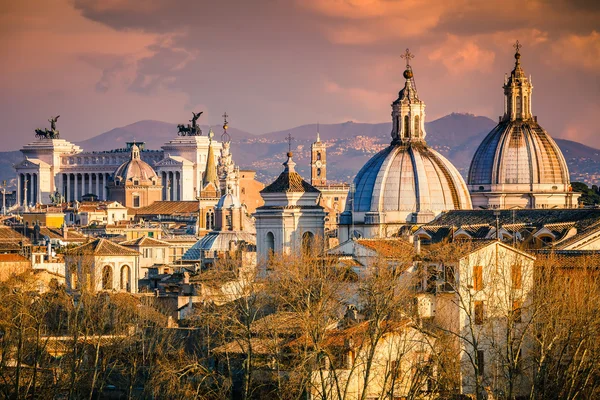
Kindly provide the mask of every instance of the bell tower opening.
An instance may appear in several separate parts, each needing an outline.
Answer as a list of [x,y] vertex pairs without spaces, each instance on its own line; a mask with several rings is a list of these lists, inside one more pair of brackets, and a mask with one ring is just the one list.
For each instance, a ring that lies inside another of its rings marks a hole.
[[311,184],[314,186],[327,186],[326,169],[326,144],[320,140],[320,136],[318,127],[317,123],[317,137],[315,142],[311,146]]

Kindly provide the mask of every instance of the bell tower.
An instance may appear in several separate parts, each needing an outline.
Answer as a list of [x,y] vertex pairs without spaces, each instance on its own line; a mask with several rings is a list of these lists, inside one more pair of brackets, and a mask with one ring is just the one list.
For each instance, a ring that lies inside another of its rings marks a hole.
[[315,142],[311,145],[311,184],[314,186],[326,186],[327,182],[326,173],[326,144],[320,141],[320,136],[318,127],[317,123],[317,138]]

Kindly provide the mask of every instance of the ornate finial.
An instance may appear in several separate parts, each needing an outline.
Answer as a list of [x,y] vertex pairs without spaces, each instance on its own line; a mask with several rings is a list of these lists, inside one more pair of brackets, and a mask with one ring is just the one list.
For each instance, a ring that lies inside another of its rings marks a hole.
[[224,119],[223,129],[224,131],[222,135],[221,136],[221,141],[224,142],[229,142],[230,140],[230,136],[227,131],[228,127],[228,123],[227,119],[229,116],[226,111],[222,116]]
[[294,139],[295,138],[291,136],[291,133],[288,133],[288,135],[286,139],[288,143],[288,157],[291,157],[292,155],[291,149],[292,143],[292,142]]
[[317,132],[316,130],[317,136],[317,140],[315,141],[320,142],[320,137],[319,126],[319,122],[317,122]]

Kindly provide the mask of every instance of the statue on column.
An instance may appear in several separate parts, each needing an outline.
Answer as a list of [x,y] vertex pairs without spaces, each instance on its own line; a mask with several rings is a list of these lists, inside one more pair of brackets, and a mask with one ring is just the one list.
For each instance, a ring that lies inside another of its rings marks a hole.
[[199,136],[203,134],[200,128],[197,124],[197,121],[203,113],[203,111],[196,113],[192,111],[193,117],[189,122],[193,123],[186,126],[185,124],[177,124],[178,130],[178,136]]

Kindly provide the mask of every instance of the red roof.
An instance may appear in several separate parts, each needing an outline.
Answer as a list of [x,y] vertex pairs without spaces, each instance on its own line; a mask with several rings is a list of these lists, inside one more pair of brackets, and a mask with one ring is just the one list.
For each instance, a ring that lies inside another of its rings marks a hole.
[[29,262],[31,261],[27,258],[19,254],[0,254],[0,262]]

